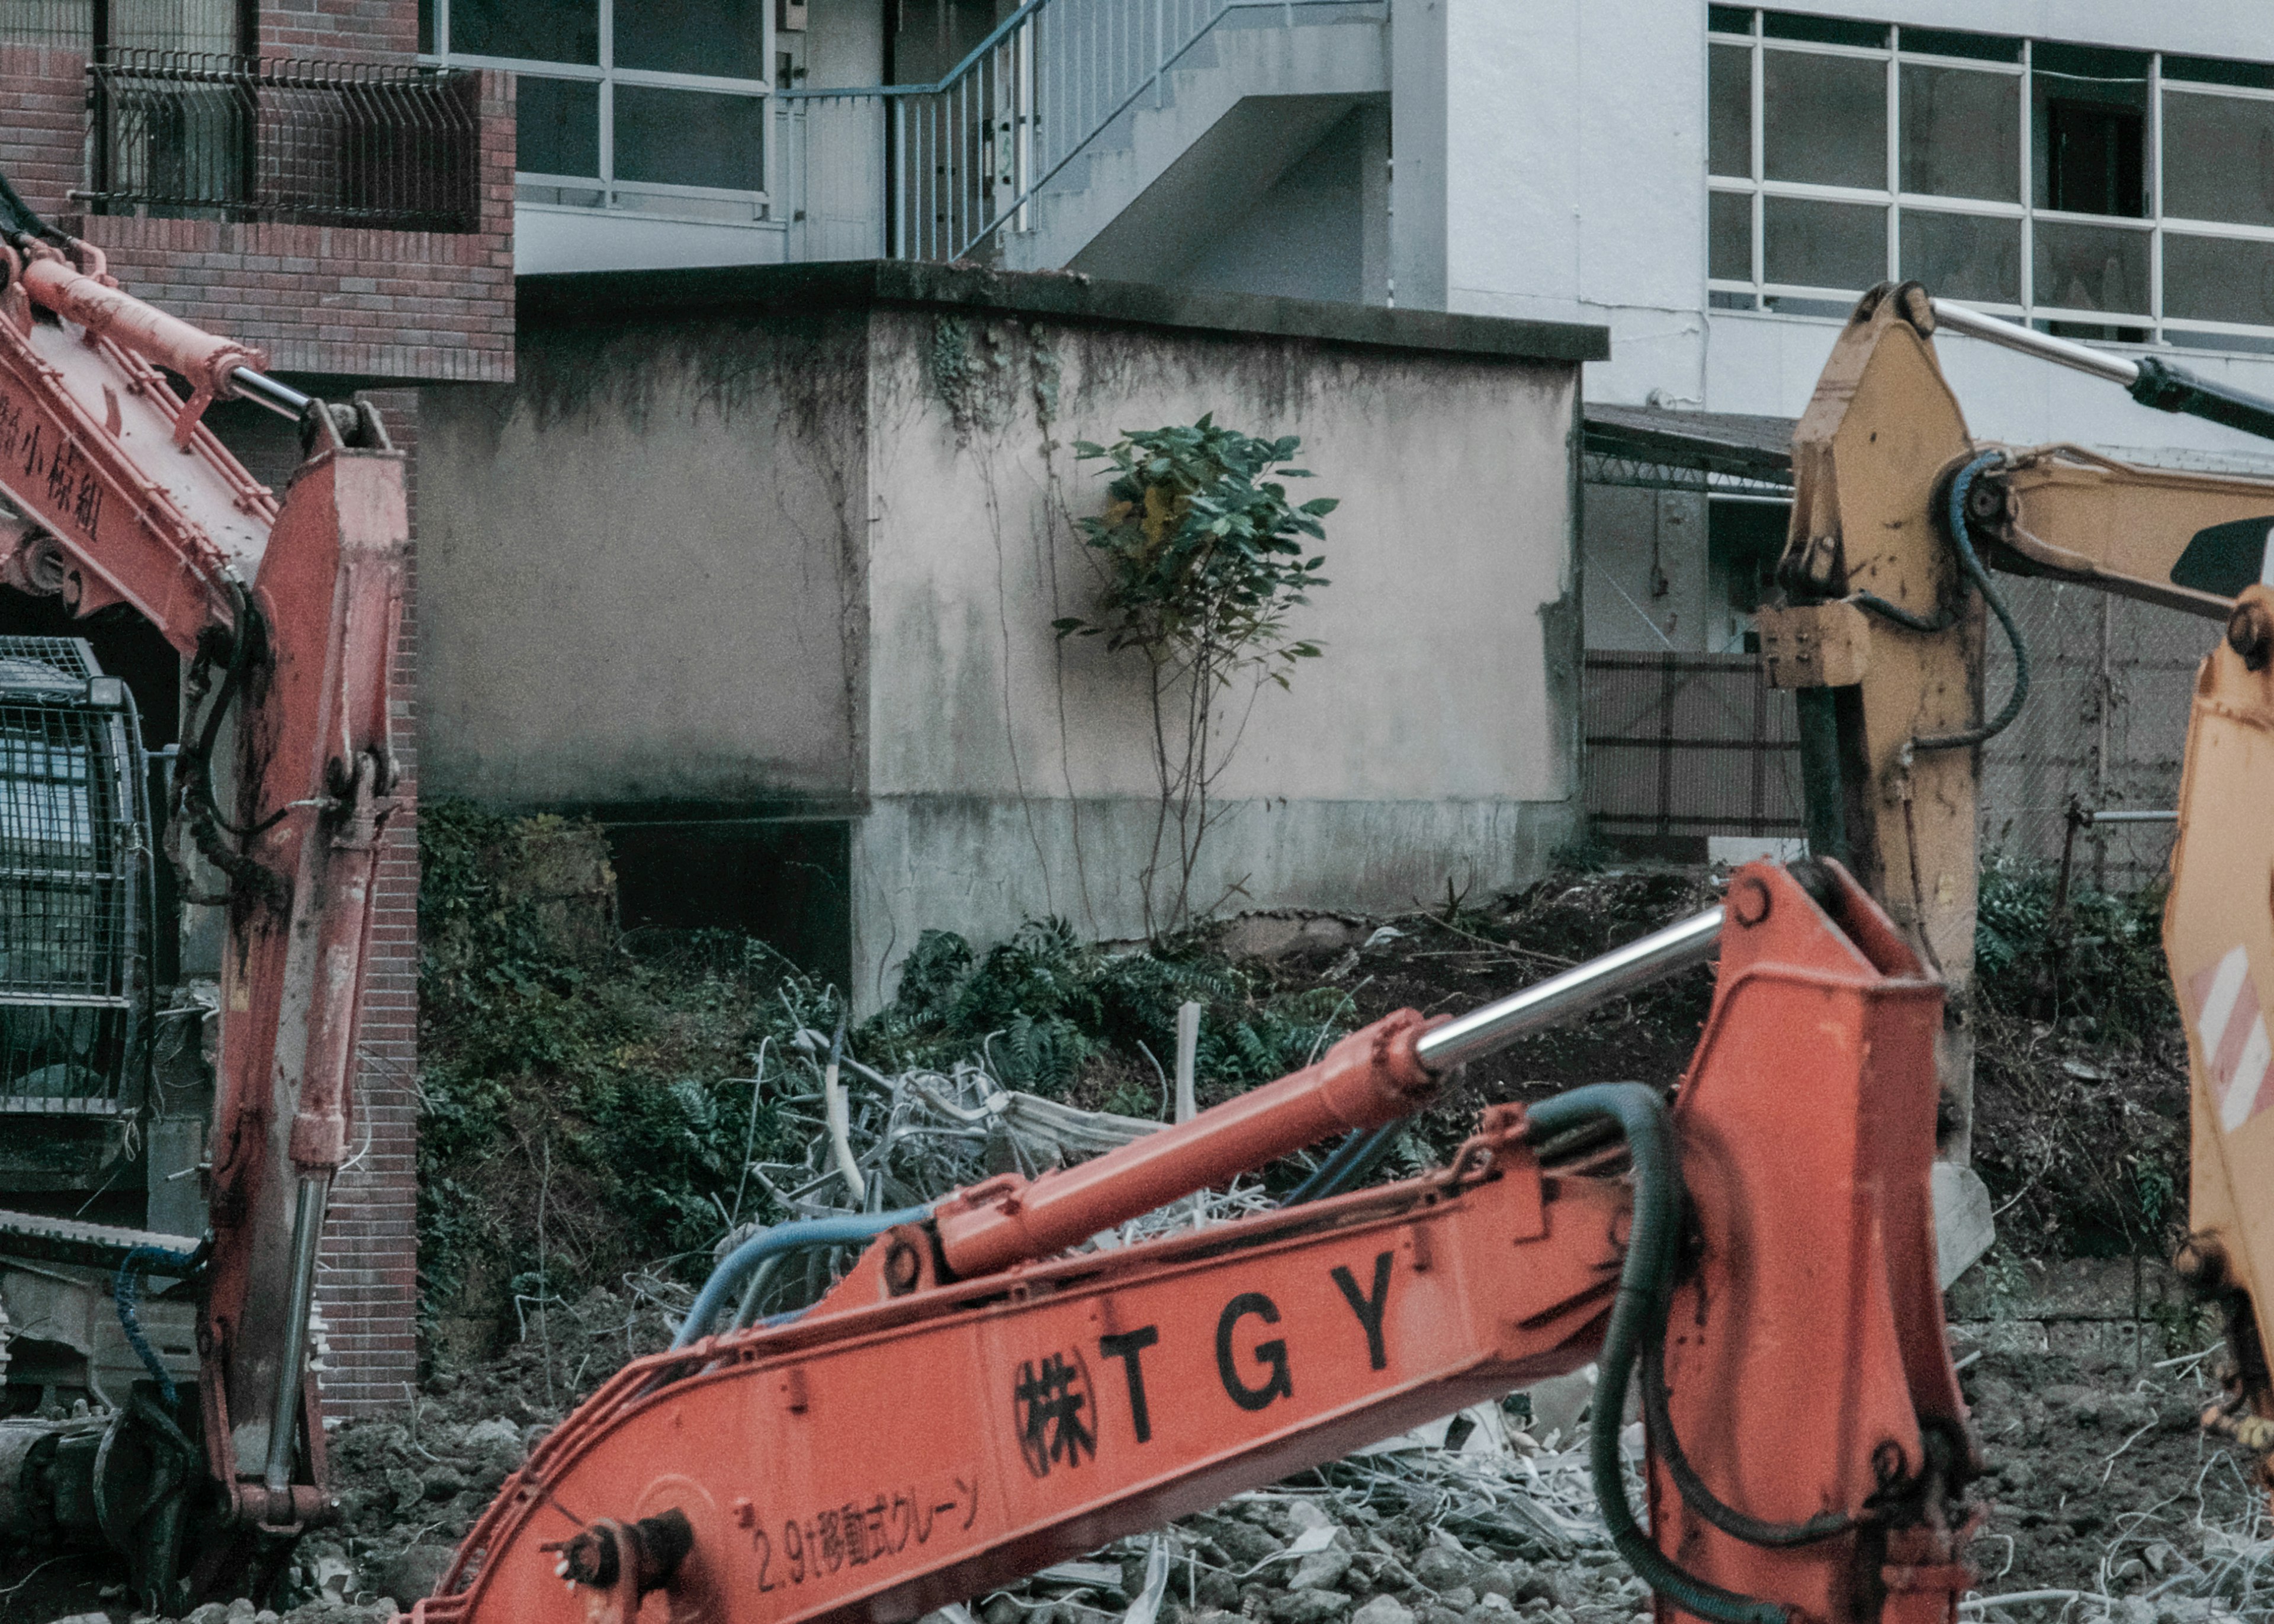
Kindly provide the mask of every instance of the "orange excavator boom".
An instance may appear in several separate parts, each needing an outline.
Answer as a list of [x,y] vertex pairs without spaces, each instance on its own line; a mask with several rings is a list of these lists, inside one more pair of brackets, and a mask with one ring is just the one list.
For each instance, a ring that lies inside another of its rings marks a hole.
[[[1600,1362],[1590,1448],[1612,1538],[1660,1598],[1661,1619],[1951,1620],[1965,1585],[1963,1483],[1978,1469],[1944,1342],[1929,1192],[1939,989],[1866,895],[1835,865],[1755,865],[1734,878],[1726,906],[1452,1024],[1400,1012],[1349,1037],[1306,1071],[1072,1169],[975,1185],[934,1206],[869,1220],[873,1243],[830,1294],[791,1324],[706,1334],[759,1254],[796,1244],[797,1225],[747,1245],[705,1289],[677,1348],[630,1364],[545,1440],[470,1533],[436,1591],[412,1610],[421,1624],[696,1618],[729,1624],[902,1620],[1549,1374]],[[1423,1105],[1455,1063],[1719,949],[1719,985],[1698,1054],[1673,1108],[1641,1085],[1593,1086],[1531,1106],[1493,1107],[1448,1167],[1421,1177],[1121,1248],[1067,1251],[1096,1230],[1337,1132],[1364,1134]],[[1622,1485],[1623,1395],[1638,1370],[1652,1448],[1648,1534]],[[842,1240],[861,1221],[824,1221],[807,1237]]]

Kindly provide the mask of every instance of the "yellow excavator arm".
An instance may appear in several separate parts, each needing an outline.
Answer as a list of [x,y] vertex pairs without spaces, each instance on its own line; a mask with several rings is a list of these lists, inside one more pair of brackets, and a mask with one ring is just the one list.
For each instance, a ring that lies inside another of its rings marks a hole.
[[[2225,1310],[2233,1376],[2205,1422],[2263,1452],[2274,1447],[2274,1403],[2264,1351],[2274,1334],[2274,481],[2133,466],[2071,445],[2017,449],[1974,440],[1935,357],[1939,327],[2032,354],[2122,384],[2141,402],[2274,437],[2274,406],[2151,358],[2130,359],[1984,316],[1906,282],[1867,293],[1841,335],[1794,437],[1795,502],[1774,602],[1757,620],[1766,680],[1797,692],[1810,838],[1816,852],[1848,861],[1946,983],[1946,1022],[1939,1049],[1941,1154],[1965,1161],[1969,1148],[1979,746],[2012,721],[2027,696],[2029,658],[1989,572],[2050,575],[2210,618],[2226,628],[2199,673],[2191,716],[2164,939],[2190,1051],[2193,1127],[2190,1238],[2175,1262],[2191,1285]],[[2014,678],[2007,694],[1985,694],[1984,646],[1991,619],[2013,643]]]

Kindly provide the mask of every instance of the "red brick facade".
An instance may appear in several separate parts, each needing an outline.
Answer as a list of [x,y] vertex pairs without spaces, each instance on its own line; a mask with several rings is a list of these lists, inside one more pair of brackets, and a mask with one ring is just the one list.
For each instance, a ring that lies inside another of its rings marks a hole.
[[[360,1067],[351,1163],[338,1180],[320,1263],[319,1297],[329,1327],[330,1368],[323,1380],[328,1407],[336,1414],[365,1414],[401,1406],[417,1371],[417,1019],[418,865],[415,819],[418,768],[416,561],[414,551],[394,673],[393,718],[406,809],[390,819],[374,893],[373,941],[359,1034]],[[403,388],[366,391],[396,446],[409,455],[412,535],[417,535],[418,390]]]
[[[84,215],[68,194],[83,184],[87,130],[85,56],[74,51],[0,44],[0,91],[11,115],[0,127],[0,168],[31,207],[105,252],[111,271],[128,289],[198,325],[264,350],[274,371],[410,381],[511,381],[514,327],[512,247],[514,117],[511,75],[483,73],[480,101],[480,230],[463,234],[406,232],[305,224]],[[408,12],[415,32],[415,10],[387,2],[388,9]],[[353,10],[334,3],[323,13]]]
[[[0,44],[0,90],[10,116],[0,123],[0,168],[33,207],[102,251],[124,288],[196,324],[263,349],[272,371],[365,383],[397,444],[410,455],[413,537],[417,534],[416,452],[419,383],[507,382],[513,379],[513,98],[510,75],[484,74],[480,87],[480,229],[460,234],[89,214],[69,194],[85,183],[88,117],[85,54],[53,47]],[[416,1372],[417,846],[412,816],[393,821],[376,896],[375,951],[365,1000],[354,1159],[340,1178],[318,1287],[333,1352],[324,1389],[336,1414],[365,1413],[401,1405]],[[333,61],[409,62],[417,47],[417,0],[261,0],[256,47],[261,55]],[[407,613],[396,670],[396,742],[416,797],[416,616]]]

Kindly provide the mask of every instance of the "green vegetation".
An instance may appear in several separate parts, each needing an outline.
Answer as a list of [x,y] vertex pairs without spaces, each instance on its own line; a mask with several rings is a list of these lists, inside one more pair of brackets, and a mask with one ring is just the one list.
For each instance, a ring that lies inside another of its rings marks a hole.
[[[422,895],[420,1220],[425,1327],[456,1351],[478,1353],[537,1301],[565,1299],[644,1267],[697,1280],[719,1235],[740,1219],[779,1217],[742,1169],[792,1151],[809,1130],[787,1119],[778,1101],[809,1064],[788,1045],[798,1028],[832,1032],[846,1009],[840,993],[806,978],[760,942],[725,933],[614,933],[603,846],[596,827],[554,819],[511,820],[447,801],[421,808]],[[1345,995],[1331,989],[1273,995],[1251,974],[1189,942],[1129,953],[1084,944],[1056,921],[1034,923],[983,956],[948,932],[926,932],[909,962],[898,1001],[851,1034],[852,1052],[882,1070],[979,1060],[1004,1084],[1091,1107],[1157,1116],[1163,1100],[1151,1056],[1171,1056],[1176,1008],[1189,998],[1203,1004],[1200,1070],[1216,1098],[1295,1069],[1356,1022]],[[760,1049],[770,1053],[764,1086],[753,1082]]]
[[2046,867],[1993,859],[1980,874],[1977,933],[1977,975],[1981,999],[2001,1013],[2045,1021],[2080,1023],[2082,1030],[2114,1042],[2134,1044],[2173,1027],[2178,1017],[2160,942],[2165,891],[2158,885],[2122,896],[2073,886],[2065,910],[2055,910],[2056,875]]
[[[1291,505],[1283,480],[1310,476],[1286,464],[1300,447],[1295,436],[1269,441],[1216,426],[1205,416],[1195,425],[1128,433],[1110,448],[1077,441],[1080,459],[1108,461],[1114,470],[1103,514],[1077,523],[1103,577],[1096,620],[1067,616],[1054,622],[1059,635],[1103,635],[1110,650],[1137,650],[1147,658],[1159,807],[1148,861],[1140,876],[1150,934],[1176,929],[1214,911],[1224,901],[1195,902],[1191,887],[1205,838],[1216,817],[1209,793],[1238,748],[1249,706],[1266,680],[1284,688],[1296,663],[1320,655],[1320,645],[1290,629],[1290,614],[1328,583],[1308,544],[1324,539],[1321,520],[1339,504],[1331,497]],[[1247,691],[1227,707],[1224,697],[1244,681]]]
[[2168,1255],[2185,1223],[2188,1136],[2187,1057],[2160,944],[2162,888],[2120,896],[2074,888],[2064,910],[2055,908],[2056,876],[2044,867],[1995,861],[1982,871],[1977,925],[1974,1162],[1998,1204],[2001,1245],[2029,1255]]

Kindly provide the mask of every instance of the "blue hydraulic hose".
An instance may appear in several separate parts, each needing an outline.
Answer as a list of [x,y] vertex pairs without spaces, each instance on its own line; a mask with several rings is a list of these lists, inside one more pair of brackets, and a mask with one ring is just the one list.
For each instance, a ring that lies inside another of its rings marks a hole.
[[784,1225],[746,1241],[719,1263],[701,1289],[671,1347],[684,1348],[699,1339],[705,1328],[734,1296],[747,1273],[771,1257],[789,1252],[868,1239],[900,1224],[919,1222],[930,1216],[930,1206],[915,1206],[885,1213],[813,1220]]
[[186,1274],[201,1261],[202,1245],[194,1252],[183,1253],[154,1245],[136,1246],[125,1255],[113,1280],[114,1303],[123,1332],[131,1349],[157,1383],[169,1410],[177,1402],[177,1389],[172,1376],[147,1339],[139,1321],[138,1299],[141,1274],[152,1269],[176,1274]]

